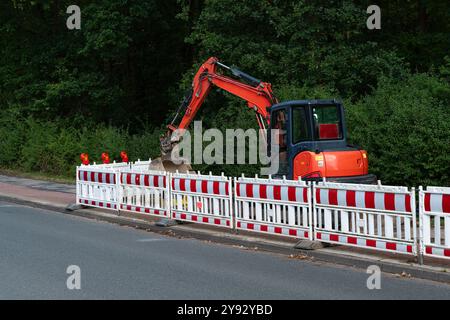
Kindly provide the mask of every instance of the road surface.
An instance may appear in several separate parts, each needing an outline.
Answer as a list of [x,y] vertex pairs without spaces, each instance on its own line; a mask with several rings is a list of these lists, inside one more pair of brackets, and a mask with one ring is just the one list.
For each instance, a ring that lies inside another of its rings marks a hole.
[[[4,202],[0,202],[0,299],[420,299],[450,299],[450,286],[422,280],[397,278],[391,275],[382,274],[381,290],[368,290],[366,284],[368,276],[365,272],[351,268],[327,265],[294,259],[275,254],[258,252],[191,239],[180,239],[120,226]],[[69,276],[66,269],[72,265],[79,266],[81,290],[69,290],[66,283]]]

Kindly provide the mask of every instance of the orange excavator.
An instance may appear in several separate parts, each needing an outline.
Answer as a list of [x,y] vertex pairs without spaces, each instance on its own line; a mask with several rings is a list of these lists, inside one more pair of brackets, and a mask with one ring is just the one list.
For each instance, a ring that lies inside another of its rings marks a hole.
[[[161,139],[162,161],[164,169],[171,170],[175,167],[167,168],[170,161],[170,154],[174,147],[182,138],[176,135],[177,129],[188,129],[213,86],[220,88],[246,101],[249,108],[255,111],[256,119],[260,128],[269,130],[267,135],[270,139],[270,130],[278,129],[277,141],[279,148],[279,171],[277,176],[285,176],[290,179],[320,180],[325,177],[328,181],[371,184],[376,182],[376,177],[368,172],[368,160],[366,151],[347,143],[347,136],[343,103],[336,100],[300,100],[288,101],[279,103],[272,91],[271,84],[257,79],[234,67],[229,67],[220,62],[217,58],[211,57],[200,67],[193,80],[192,88],[186,96],[172,121],[168,126],[168,131]],[[231,73],[233,77],[218,73],[221,69],[226,72]],[[177,124],[179,115],[183,115],[181,121]]]

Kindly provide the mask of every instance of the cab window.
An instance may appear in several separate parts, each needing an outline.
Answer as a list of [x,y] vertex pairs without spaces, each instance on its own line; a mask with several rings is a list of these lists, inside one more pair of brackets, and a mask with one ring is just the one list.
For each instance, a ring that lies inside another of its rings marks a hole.
[[276,130],[273,138],[275,139],[274,143],[278,145],[279,150],[278,158],[279,162],[279,166],[277,175],[286,175],[289,173],[287,145],[287,113],[286,109],[281,109],[272,113],[271,129]]
[[338,106],[334,105],[328,105],[326,106],[317,106],[313,107],[313,113],[315,128],[315,135],[318,140],[331,140],[342,139],[342,132],[340,114]]
[[306,111],[304,107],[294,107],[292,110],[292,144],[296,144],[302,141],[306,141],[310,140]]
[[285,151],[287,147],[287,137],[286,133],[287,119],[286,110],[282,109],[277,111],[273,113],[272,129],[274,129],[278,130],[276,136],[276,143],[279,145],[280,151]]

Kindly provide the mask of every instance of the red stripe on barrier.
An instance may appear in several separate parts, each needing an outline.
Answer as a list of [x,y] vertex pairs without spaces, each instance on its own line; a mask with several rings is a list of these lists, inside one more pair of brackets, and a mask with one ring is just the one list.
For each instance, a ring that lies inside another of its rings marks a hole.
[[175,190],[175,179],[172,179],[171,186],[172,184],[172,189]]
[[330,241],[340,242],[339,241],[339,237],[338,235],[330,234]]
[[[103,183],[103,173],[98,173],[98,181],[99,183]],[[108,176],[108,174],[105,175]]]
[[405,196],[405,207],[407,212],[412,212],[411,205],[411,197],[409,194]]
[[126,183],[130,185],[131,183],[131,174],[127,173],[129,174],[126,174]]
[[186,214],[180,214],[180,219],[186,220],[187,217]]
[[107,203],[106,206],[107,208],[111,208],[111,204],[109,203]]
[[219,183],[218,181],[214,181],[213,184],[213,193],[217,195],[219,195],[220,194]]
[[428,254],[432,254],[432,248],[430,247],[426,247],[426,253]]
[[431,195],[427,193],[425,195],[425,204],[424,202],[425,207],[425,211],[430,212],[431,210]]
[[281,186],[273,186],[273,191],[274,199],[277,200],[281,200]]
[[355,237],[349,237],[348,236],[347,241],[349,244],[355,244],[356,246],[357,242],[357,238]]
[[149,185],[150,187],[150,183],[149,179],[150,177],[149,175],[145,175],[144,178],[144,185],[148,187]]
[[208,186],[207,181],[202,181],[202,193],[208,193]]
[[266,225],[261,225],[260,227],[260,231],[265,232],[269,231],[268,230],[268,226]]
[[198,217],[196,215],[192,215],[191,220],[194,221],[198,221]]
[[280,227],[275,227],[274,229],[274,233],[281,234],[282,234],[282,228]]
[[[144,212],[145,210],[145,213],[150,213],[150,209],[149,208],[145,208]],[[159,214],[159,211],[158,213],[156,209],[154,212],[155,214]]]
[[443,212],[446,213],[450,213],[450,195],[443,195],[442,200],[442,204]]
[[347,192],[346,190],[346,205],[349,207],[356,207],[356,192],[352,190],[348,190]]
[[366,242],[366,246],[371,247],[376,247],[376,242],[375,240],[371,240],[367,239]]
[[395,194],[389,193],[385,193],[384,196],[385,210],[388,210],[395,211]]
[[191,192],[197,192],[196,187],[196,180],[190,180],[190,188]]
[[246,197],[252,198],[253,196],[253,185],[251,184],[246,184]]
[[388,250],[392,250],[396,251],[397,249],[397,245],[398,244],[394,243],[387,242],[386,245],[386,249]]
[[321,203],[320,190],[321,189],[316,189],[316,201],[319,205]]
[[407,251],[408,253],[412,253],[412,250],[413,252],[412,246],[408,245],[407,247]]
[[165,176],[163,176],[163,188],[166,188],[166,181],[167,177]]
[[289,229],[289,235],[292,236],[297,236],[297,230],[291,229]]
[[260,188],[259,190],[260,194],[260,198],[265,199],[267,199],[267,186],[265,185],[260,185],[259,188]]
[[140,174],[135,174],[135,182],[134,180],[135,185],[140,185]]
[[83,179],[84,181],[88,181],[88,173],[89,172],[85,171],[83,173]]
[[444,249],[444,256],[449,257],[450,257],[450,249]]
[[225,194],[228,195],[229,195],[229,184],[227,181],[225,184]]
[[214,224],[216,225],[220,225],[221,224],[221,220],[219,219],[214,219]]
[[91,172],[90,177],[90,181],[93,182],[95,181],[95,172]]
[[153,186],[155,187],[159,187],[159,177],[157,176],[153,176]]
[[322,237],[321,233],[317,233],[316,235],[317,239],[322,239]]
[[238,221],[236,226],[238,227],[236,228],[240,228],[241,227],[241,223],[242,222]]
[[186,187],[185,184],[186,180],[184,179],[179,179],[179,185],[180,191],[186,191]]
[[247,229],[253,230],[254,228],[254,224],[248,223],[247,224]]
[[374,209],[375,207],[375,193],[373,192],[365,192],[365,208],[370,208]]
[[294,201],[295,203],[296,199],[296,188],[291,186],[289,186],[288,189],[288,200],[290,201]]
[[209,223],[209,219],[207,217],[203,217],[202,220],[203,223]]
[[329,192],[329,204],[332,205],[338,205],[337,194],[337,190],[335,189],[330,189]]
[[307,188],[303,188],[303,202],[307,203],[309,202],[308,199],[308,190]]

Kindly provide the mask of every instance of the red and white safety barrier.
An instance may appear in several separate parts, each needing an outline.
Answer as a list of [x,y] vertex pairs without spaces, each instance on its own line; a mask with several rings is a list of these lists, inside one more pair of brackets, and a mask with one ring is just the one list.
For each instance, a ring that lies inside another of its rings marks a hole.
[[376,185],[362,185],[321,182],[314,186],[314,202],[315,238],[319,241],[359,247],[391,252],[416,255],[416,238],[415,192],[413,188],[410,192],[407,187],[399,187]]
[[242,177],[235,180],[235,210],[236,228],[243,230],[307,239],[312,239],[313,235],[312,228],[312,213],[311,190],[309,184],[303,181],[295,181],[270,179],[248,178]]
[[119,193],[119,205],[121,210],[154,215],[159,216],[169,216],[169,191],[168,174],[164,172],[143,170],[144,166],[139,170],[135,168],[127,170],[123,170],[120,174]]
[[450,188],[438,187],[428,187],[425,191],[421,186],[419,189],[419,202],[420,228],[421,250],[423,255],[450,259]]
[[185,174],[175,173],[171,175],[171,210],[173,219],[192,222],[233,228],[232,205],[231,179],[224,176],[219,176],[195,174]]
[[108,209],[116,210],[118,205],[117,188],[117,178],[118,172],[110,167],[102,166],[104,167],[94,166],[82,166],[77,167],[76,192],[76,202],[83,205]]

